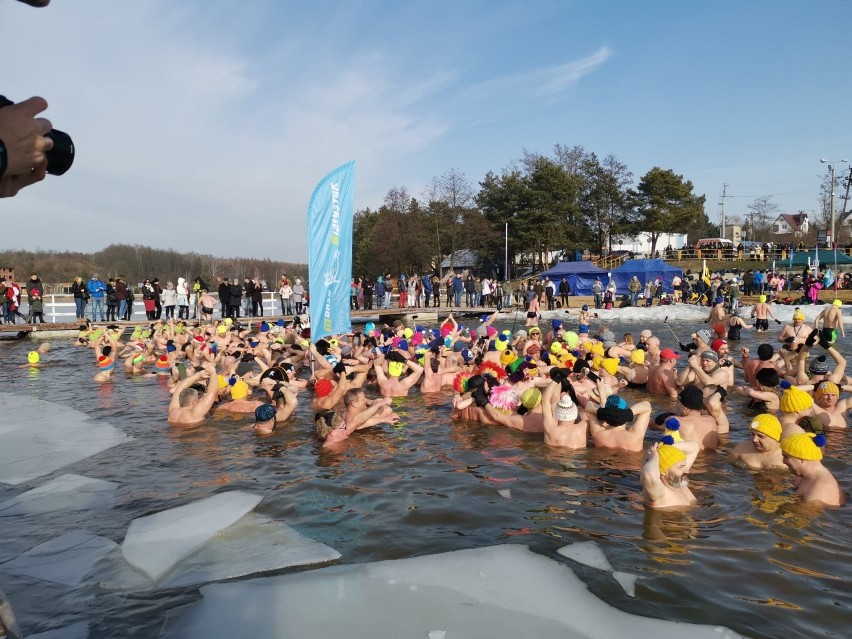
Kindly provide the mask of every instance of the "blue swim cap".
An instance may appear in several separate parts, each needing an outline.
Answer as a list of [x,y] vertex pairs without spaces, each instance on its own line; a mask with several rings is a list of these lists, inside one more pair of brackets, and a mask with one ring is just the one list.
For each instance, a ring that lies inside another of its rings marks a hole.
[[276,414],[276,409],[270,404],[262,404],[255,409],[255,422],[264,422],[269,421],[275,418]]
[[605,406],[607,408],[626,409],[628,406],[626,401],[621,397],[617,395],[610,395],[607,399]]

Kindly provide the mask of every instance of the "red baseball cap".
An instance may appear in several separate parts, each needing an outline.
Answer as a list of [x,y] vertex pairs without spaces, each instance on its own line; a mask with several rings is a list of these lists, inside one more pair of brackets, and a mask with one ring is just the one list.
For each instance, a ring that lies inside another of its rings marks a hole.
[[680,359],[680,355],[676,353],[670,348],[664,348],[660,353],[660,359]]

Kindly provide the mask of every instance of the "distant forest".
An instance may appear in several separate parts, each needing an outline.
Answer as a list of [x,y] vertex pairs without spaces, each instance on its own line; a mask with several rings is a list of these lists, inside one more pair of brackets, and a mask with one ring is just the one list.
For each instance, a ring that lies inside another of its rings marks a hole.
[[215,289],[216,277],[248,277],[261,280],[274,290],[281,275],[286,273],[290,278],[299,277],[306,281],[307,275],[307,265],[273,260],[235,257],[222,257],[193,253],[185,253],[137,245],[115,244],[95,253],[10,250],[0,251],[0,268],[13,268],[18,282],[28,278],[35,271],[45,284],[71,283],[77,275],[87,281],[96,271],[105,282],[108,277],[123,275],[132,286],[141,283],[147,278],[158,277],[164,286],[168,281],[177,282],[177,277],[184,277],[190,282],[198,275]]

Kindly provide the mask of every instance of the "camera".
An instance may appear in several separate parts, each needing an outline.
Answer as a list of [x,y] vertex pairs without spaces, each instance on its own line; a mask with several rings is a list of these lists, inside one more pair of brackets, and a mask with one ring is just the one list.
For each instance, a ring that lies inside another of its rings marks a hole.
[[[47,163],[47,173],[58,176],[62,175],[69,170],[73,163],[75,154],[75,150],[73,141],[67,133],[56,129],[53,129],[44,136],[50,138],[53,142],[53,148],[46,153]],[[15,103],[4,96],[0,95],[0,109],[14,104]]]

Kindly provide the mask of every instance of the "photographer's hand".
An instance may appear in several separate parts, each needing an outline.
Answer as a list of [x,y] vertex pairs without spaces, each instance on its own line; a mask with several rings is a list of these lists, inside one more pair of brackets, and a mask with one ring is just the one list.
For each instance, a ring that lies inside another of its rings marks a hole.
[[33,170],[21,175],[4,175],[0,180],[0,198],[5,197],[13,197],[22,189],[30,185],[38,182],[44,179],[47,173],[47,161],[45,160],[35,166]]
[[0,108],[0,137],[6,149],[6,166],[3,177],[28,175],[35,167],[46,162],[45,153],[53,147],[53,140],[44,136],[52,130],[52,124],[48,119],[34,117],[48,107],[47,102],[41,97],[33,97],[25,101]]

